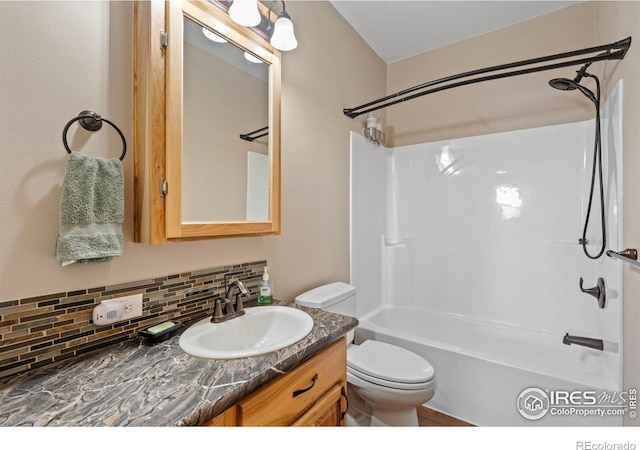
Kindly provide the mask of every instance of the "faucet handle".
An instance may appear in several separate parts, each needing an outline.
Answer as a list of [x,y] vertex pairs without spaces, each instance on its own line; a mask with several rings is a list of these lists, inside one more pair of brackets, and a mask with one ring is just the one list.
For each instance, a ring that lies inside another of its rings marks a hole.
[[247,288],[245,292],[240,291],[236,294],[235,299],[235,307],[237,312],[242,311],[243,311],[243,306],[242,297],[246,297],[250,296],[250,292]]
[[233,314],[236,312],[232,301],[228,299],[226,299],[224,300],[225,306],[225,313],[228,314]]
[[601,309],[605,307],[606,299],[606,294],[605,283],[603,278],[598,278],[596,287],[585,289],[583,287],[583,280],[582,276],[579,280],[579,285],[581,292],[591,295],[596,298],[598,305]]
[[215,302],[214,310],[213,319],[220,319],[223,317],[222,308],[222,303],[221,299],[216,299]]
[[244,311],[243,310],[243,305],[241,297],[241,294],[237,294],[236,297],[236,312]]

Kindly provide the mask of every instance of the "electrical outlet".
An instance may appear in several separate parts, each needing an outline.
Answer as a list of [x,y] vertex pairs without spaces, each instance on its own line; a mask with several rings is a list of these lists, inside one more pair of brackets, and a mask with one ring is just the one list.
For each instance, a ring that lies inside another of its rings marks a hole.
[[142,294],[135,294],[133,295],[127,296],[114,299],[122,304],[124,308],[124,313],[121,320],[126,320],[142,316],[143,300]]
[[93,322],[97,325],[106,325],[131,319],[142,316],[143,300],[142,293],[103,301],[93,309]]

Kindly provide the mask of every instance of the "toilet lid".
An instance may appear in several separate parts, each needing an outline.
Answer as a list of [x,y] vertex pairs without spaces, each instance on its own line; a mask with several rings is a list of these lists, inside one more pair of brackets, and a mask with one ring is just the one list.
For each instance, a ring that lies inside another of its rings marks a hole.
[[348,351],[347,362],[348,366],[362,373],[378,379],[403,383],[423,383],[433,379],[435,370],[429,362],[411,351],[383,342],[368,340],[359,345],[350,347]]

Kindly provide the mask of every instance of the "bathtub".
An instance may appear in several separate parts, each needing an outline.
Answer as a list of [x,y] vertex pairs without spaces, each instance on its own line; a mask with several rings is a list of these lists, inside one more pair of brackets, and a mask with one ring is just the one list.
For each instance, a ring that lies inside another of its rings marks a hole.
[[535,387],[545,391],[573,391],[620,392],[619,382],[609,377],[600,351],[574,345],[562,345],[562,337],[494,322],[487,322],[424,308],[383,306],[360,318],[355,343],[370,339],[391,343],[415,352],[430,362],[435,368],[437,384],[435,396],[425,406],[478,426],[622,426],[623,416],[553,415],[549,413],[537,420],[529,420],[522,416],[517,409],[518,398],[525,389]]

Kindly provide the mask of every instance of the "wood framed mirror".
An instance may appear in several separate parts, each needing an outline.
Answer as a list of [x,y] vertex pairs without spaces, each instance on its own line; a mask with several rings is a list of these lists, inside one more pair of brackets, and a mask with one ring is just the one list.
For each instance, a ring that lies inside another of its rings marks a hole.
[[156,243],[177,240],[279,234],[280,228],[280,55],[267,40],[253,30],[236,25],[222,8],[208,1],[173,0],[168,2],[153,0],[149,2],[135,2],[134,106],[135,242]]

